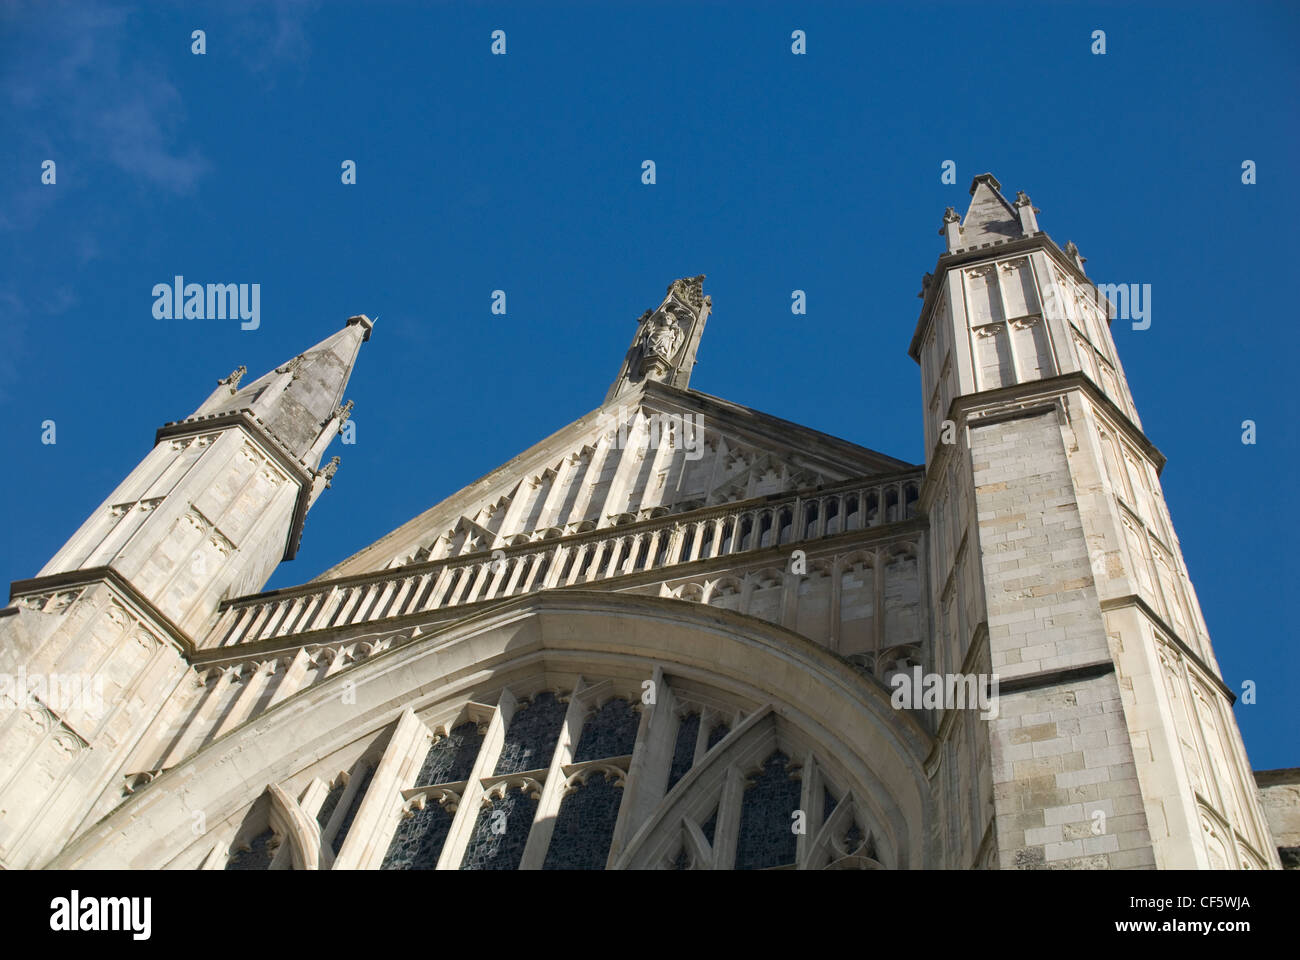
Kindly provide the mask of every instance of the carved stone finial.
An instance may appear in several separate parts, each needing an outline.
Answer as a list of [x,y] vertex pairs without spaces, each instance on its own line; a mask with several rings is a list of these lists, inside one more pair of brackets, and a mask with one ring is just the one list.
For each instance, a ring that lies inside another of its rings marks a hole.
[[950,234],[950,225],[956,224],[960,225],[961,218],[952,206],[948,206],[944,212],[941,226],[938,232],[941,237]]
[[628,386],[654,380],[686,390],[704,325],[712,309],[711,298],[704,295],[702,286],[705,275],[677,279],[669,284],[661,304],[657,308],[643,312],[637,322],[638,328],[619,375],[607,397],[607,401]]
[[1035,214],[1041,211],[1034,207],[1027,194],[1023,191],[1018,191],[1014,205],[1020,218],[1023,236],[1032,236],[1039,232]]
[[325,478],[327,482],[326,485],[329,486],[329,481],[333,478],[337,471],[341,461],[340,456],[334,456],[324,467],[317,471],[317,475]]
[[276,368],[276,372],[281,374],[291,372],[293,373],[293,379],[298,379],[300,375],[300,368],[304,358],[303,354],[299,354],[286,363],[281,366]]
[[1076,245],[1072,240],[1066,243],[1065,251],[1066,255],[1072,259],[1080,271],[1083,271],[1083,264],[1086,263],[1086,258],[1082,257]]
[[681,278],[669,285],[666,292],[668,296],[674,297],[691,308],[697,313],[706,301],[702,291],[702,283],[706,279],[705,274],[690,278]]
[[939,235],[945,238],[948,253],[952,253],[963,246],[961,218],[950,205],[945,211]]
[[348,400],[344,405],[337,407],[334,413],[334,417],[338,418],[339,422],[339,429],[342,430],[344,424],[350,417],[354,404],[352,400]]
[[924,299],[933,282],[934,278],[932,273],[927,272],[923,275],[922,284],[922,288],[920,293],[918,293],[918,298]]
[[246,372],[246,366],[242,365],[237,368],[227,377],[218,381],[218,386],[225,385],[229,385],[231,394],[236,392],[240,381],[242,377]]

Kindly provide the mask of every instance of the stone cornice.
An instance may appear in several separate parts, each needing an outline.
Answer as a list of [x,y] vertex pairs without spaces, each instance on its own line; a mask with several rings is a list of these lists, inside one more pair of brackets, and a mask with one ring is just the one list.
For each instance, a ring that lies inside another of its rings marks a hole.
[[[956,397],[951,402],[945,417],[961,425],[974,409],[1007,405],[1006,411],[994,411],[987,417],[973,420],[967,425],[976,425],[1041,413],[1040,407],[1029,407],[1036,400],[1049,402],[1074,389],[1081,390],[1093,403],[1102,408],[1109,418],[1131,443],[1138,447],[1152,463],[1159,475],[1168,460],[1138,426],[1084,373],[1077,371],[1025,383],[1015,384]],[[938,464],[943,446],[940,442],[932,453],[930,462]],[[1018,410],[1010,405],[1018,402],[1024,406]]]
[[1103,613],[1134,606],[1149,620],[1161,630],[1163,635],[1175,645],[1181,653],[1194,663],[1214,687],[1228,699],[1229,705],[1235,704],[1237,694],[1223,681],[1218,672],[1203,660],[1201,656],[1186,643],[1172,626],[1137,593],[1101,600],[1100,607]]
[[[825,445],[838,455],[838,460],[829,460],[830,464],[839,469],[851,468],[865,456],[878,461],[881,468],[895,471],[918,466],[860,445],[731,401],[696,391],[685,391],[652,381],[646,385],[644,396],[658,398],[693,408],[707,417],[711,414],[726,422],[731,430],[743,434],[748,433],[780,446],[795,446],[791,434]],[[801,444],[799,449],[805,456],[826,459],[825,455],[804,448]],[[738,423],[735,418],[742,415],[750,419],[751,423]]]
[[62,572],[45,576],[11,582],[10,603],[23,596],[104,582],[114,589],[133,607],[138,615],[154,623],[181,651],[189,660],[195,649],[194,642],[185,631],[161,611],[112,566],[102,566]]

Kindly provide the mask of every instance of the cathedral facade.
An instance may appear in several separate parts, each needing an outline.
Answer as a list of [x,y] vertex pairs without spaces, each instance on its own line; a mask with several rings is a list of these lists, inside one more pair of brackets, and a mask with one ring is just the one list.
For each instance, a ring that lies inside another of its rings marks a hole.
[[373,324],[364,316],[249,384],[237,370],[190,416],[159,428],[154,448],[36,576],[14,583],[0,618],[0,674],[21,678],[0,692],[0,867],[243,869],[558,869],[1277,868],[1281,864],[1159,483],[1164,458],[1144,433],[1108,328],[1109,305],[1087,278],[1078,251],[1043,234],[1028,196],[1009,201],[992,175],[976,177],[965,217],[949,208],[909,353],[920,369],[926,464],[917,466],[689,388],[710,305],[699,277],[677,280],[644,316],[603,404],[306,584],[260,593],[278,562],[294,557],[307,514],[339,464],[326,451],[351,414],[343,391]]

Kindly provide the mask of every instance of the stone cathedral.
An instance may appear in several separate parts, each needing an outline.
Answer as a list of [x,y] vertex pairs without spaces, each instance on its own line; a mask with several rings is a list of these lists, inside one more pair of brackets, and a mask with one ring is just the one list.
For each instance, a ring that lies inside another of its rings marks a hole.
[[[21,679],[0,690],[0,862],[4,868],[381,869],[558,869],[1279,868],[1281,861],[1161,491],[1162,455],[1144,433],[1108,328],[1111,306],[1086,277],[1078,250],[1043,234],[1027,195],[1008,201],[990,174],[975,178],[964,218],[949,208],[908,353],[920,368],[925,465],[911,464],[692,389],[689,382],[711,305],[700,276],[676,281],[644,316],[602,405],[302,586],[260,593],[278,562],[295,557],[307,515],[339,465],[325,454],[352,412],[343,392],[373,325],[364,315],[251,383],[236,370],[189,416],[158,428],[154,447],[35,577],[15,582],[0,618],[0,672]],[[996,678],[995,710],[945,699],[899,705],[895,694],[914,679]]]

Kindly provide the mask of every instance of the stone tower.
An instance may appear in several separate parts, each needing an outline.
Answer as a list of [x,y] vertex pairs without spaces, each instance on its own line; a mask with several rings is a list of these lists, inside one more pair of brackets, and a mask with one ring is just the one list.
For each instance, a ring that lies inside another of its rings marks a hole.
[[[1005,867],[1264,868],[1277,862],[1232,710],[1234,693],[1223,683],[1160,487],[1164,458],[1144,433],[1108,327],[1113,309],[1089,281],[1073,243],[1062,249],[1038,228],[1034,206],[1023,192],[1009,203],[992,174],[975,177],[965,218],[948,209],[940,232],[947,244],[923,290],[924,304],[910,350],[922,371],[926,469],[922,506],[930,521],[930,603],[934,616],[937,671],[993,670],[1001,679],[1000,715],[979,725],[976,740],[987,737],[989,778],[979,791],[993,806],[987,861]],[[968,716],[959,717],[947,740],[958,737]]]
[[333,475],[338,459],[320,469],[321,456],[351,409],[339,405],[361,342],[369,337],[371,320],[359,315],[334,335],[241,389],[242,367],[224,380],[192,416],[159,428],[151,451],[34,578],[12,584],[12,602],[0,624],[0,674],[21,679],[6,691],[9,709],[0,712],[0,864],[7,868],[39,865],[86,825],[122,801],[122,790],[112,780],[137,750],[179,734],[156,723],[159,711],[186,674],[189,658],[200,648],[223,600],[261,589],[279,561],[295,555],[307,511]]

